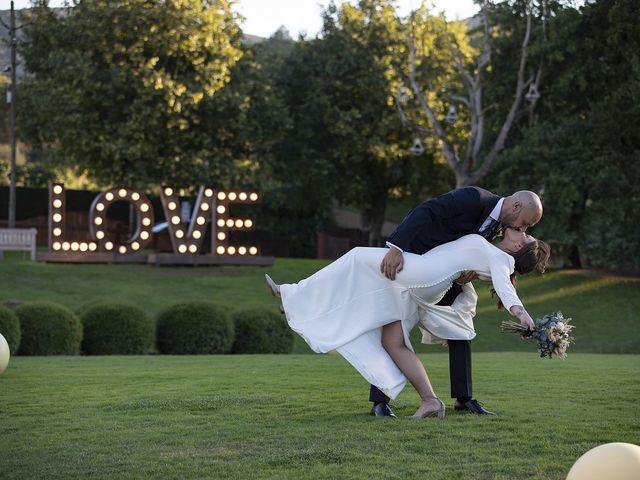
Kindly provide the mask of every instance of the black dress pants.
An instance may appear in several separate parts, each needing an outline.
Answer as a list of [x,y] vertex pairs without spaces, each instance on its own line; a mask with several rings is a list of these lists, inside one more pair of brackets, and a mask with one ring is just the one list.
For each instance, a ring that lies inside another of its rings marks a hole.
[[[471,342],[466,340],[448,340],[451,398],[472,397]],[[458,295],[462,290],[460,285],[454,283],[443,298],[437,305],[450,306]],[[376,403],[383,402],[388,402],[389,398],[375,386],[371,384],[369,400]]]

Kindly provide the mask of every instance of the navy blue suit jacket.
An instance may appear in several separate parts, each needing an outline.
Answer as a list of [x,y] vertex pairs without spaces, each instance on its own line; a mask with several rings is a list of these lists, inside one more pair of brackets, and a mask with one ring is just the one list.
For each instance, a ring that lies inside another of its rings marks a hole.
[[501,197],[479,187],[463,187],[433,198],[424,202],[412,210],[408,214],[387,240],[404,251],[417,254],[422,254],[439,245],[453,241],[467,234],[476,233],[487,218]]

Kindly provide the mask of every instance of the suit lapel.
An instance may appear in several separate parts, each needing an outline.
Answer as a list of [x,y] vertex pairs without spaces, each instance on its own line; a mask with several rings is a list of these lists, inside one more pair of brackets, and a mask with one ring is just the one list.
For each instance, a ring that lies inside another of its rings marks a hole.
[[482,225],[488,217],[489,215],[500,199],[501,197],[492,194],[486,195],[481,194],[481,198],[480,200],[483,206],[482,213],[476,224],[474,228],[474,233],[477,233]]

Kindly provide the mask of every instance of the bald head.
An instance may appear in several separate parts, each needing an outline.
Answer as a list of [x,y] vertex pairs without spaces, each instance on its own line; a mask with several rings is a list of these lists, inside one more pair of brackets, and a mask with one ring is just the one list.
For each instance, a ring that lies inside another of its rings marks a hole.
[[536,193],[525,190],[521,190],[504,199],[500,217],[501,222],[506,226],[514,228],[523,231],[539,222],[543,214],[543,209],[541,201],[539,197]]

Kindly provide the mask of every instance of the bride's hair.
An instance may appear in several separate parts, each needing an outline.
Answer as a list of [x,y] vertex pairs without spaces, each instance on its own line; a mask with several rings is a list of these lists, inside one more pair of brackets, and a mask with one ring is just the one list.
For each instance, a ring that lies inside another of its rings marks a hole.
[[[535,270],[543,274],[547,266],[551,252],[550,246],[545,242],[537,239],[524,245],[521,249],[516,252],[511,254],[515,260],[515,265],[514,272],[510,277],[511,282],[515,287],[517,284],[516,272],[522,275],[529,273]],[[498,298],[498,309],[504,309],[502,301]],[[496,295],[495,289],[491,289],[492,296]]]

